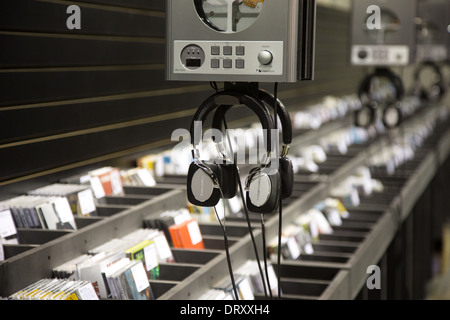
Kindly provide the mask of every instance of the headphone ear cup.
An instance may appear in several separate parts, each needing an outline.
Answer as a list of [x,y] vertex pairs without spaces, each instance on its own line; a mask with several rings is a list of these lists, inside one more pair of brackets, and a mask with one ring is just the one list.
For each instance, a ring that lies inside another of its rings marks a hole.
[[218,204],[221,197],[220,191],[217,187],[217,181],[221,186],[221,170],[219,165],[202,162],[200,165],[192,161],[188,171],[187,182],[187,194],[188,200],[191,204],[204,207],[212,207]]
[[290,197],[292,195],[294,184],[294,177],[293,166],[291,160],[287,157],[283,157],[279,159],[279,169],[281,180],[281,195],[282,199],[286,199]]
[[227,199],[230,199],[236,196],[237,192],[237,186],[238,186],[236,166],[233,164],[220,164],[221,170],[222,181],[221,185],[222,189],[223,197]]
[[278,170],[272,170],[268,169],[272,172],[265,172],[262,170],[251,177],[247,183],[248,189],[246,193],[246,202],[248,210],[252,212],[266,214],[274,213],[278,207],[281,191],[281,178]]
[[376,114],[375,109],[374,107],[368,104],[363,104],[361,108],[358,110],[356,110],[354,114],[355,116],[354,121],[355,119],[355,126],[360,127],[366,128],[370,126],[371,124],[375,123],[375,118]]
[[402,113],[400,107],[398,107],[395,103],[391,103],[384,109],[383,114],[383,120],[382,118],[383,123],[386,128],[394,128],[399,125],[402,121]]

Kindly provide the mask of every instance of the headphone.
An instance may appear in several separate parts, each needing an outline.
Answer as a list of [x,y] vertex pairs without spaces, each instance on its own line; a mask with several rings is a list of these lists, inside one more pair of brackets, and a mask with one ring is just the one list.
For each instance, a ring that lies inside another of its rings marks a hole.
[[[392,84],[395,90],[395,96],[389,98],[383,111],[383,123],[386,127],[391,128],[398,125],[402,119],[401,105],[400,101],[403,97],[405,92],[401,78],[389,69],[385,68],[376,68],[374,72],[368,75],[362,82],[358,91],[358,95],[361,101],[362,105],[361,109],[357,110],[355,113],[355,125],[361,127],[367,127],[375,122],[376,116],[376,110],[380,103],[370,96],[372,81],[376,78],[385,78]],[[396,117],[396,121],[391,121],[393,113]],[[361,122],[365,119],[365,123]]]
[[[284,199],[288,198],[292,195],[294,182],[294,172],[292,162],[287,156],[289,150],[289,146],[292,141],[292,124],[290,116],[287,110],[281,101],[277,98],[277,114],[280,120],[282,128],[282,135],[283,145],[278,159],[278,169],[271,169],[272,173],[268,175],[264,171],[265,165],[251,169],[246,181],[246,199],[248,209],[253,212],[264,213],[272,213],[276,211],[280,198]],[[222,131],[222,120],[227,112],[231,109],[231,106],[222,106],[215,111],[212,127]],[[257,98],[265,104],[275,108],[275,96],[264,90],[259,90]]]
[[[416,85],[413,93],[421,99],[427,101],[438,101],[442,98],[446,91],[445,79],[440,67],[435,62],[429,61],[425,61],[420,64],[416,69],[414,74],[414,78]],[[428,90],[424,88],[420,85],[420,75],[424,69],[432,69],[434,72],[437,78],[430,89]]]
[[[193,161],[190,165],[187,178],[187,191],[188,201],[194,205],[206,207],[212,207],[216,205],[221,198],[231,199],[237,194],[237,180],[238,174],[235,164],[231,162],[227,158],[223,149],[221,135],[215,138],[216,145],[223,158],[210,161],[200,160],[200,154],[198,147],[201,141],[201,135],[195,135],[198,123],[204,123],[210,112],[222,106],[230,108],[228,103],[224,105],[217,103],[217,99],[225,97],[237,99],[239,103],[251,109],[258,117],[263,129],[266,129],[267,135],[265,143],[267,147],[267,159],[270,159],[271,149],[271,129],[273,129],[273,120],[267,108],[261,101],[250,95],[237,91],[223,91],[214,94],[204,101],[195,114],[191,123],[190,129]],[[271,183],[275,188],[279,188],[279,184],[275,175],[270,174]]]

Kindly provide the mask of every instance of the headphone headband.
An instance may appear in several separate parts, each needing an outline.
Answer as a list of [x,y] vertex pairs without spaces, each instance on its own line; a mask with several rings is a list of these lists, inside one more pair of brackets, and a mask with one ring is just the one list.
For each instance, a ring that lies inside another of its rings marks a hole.
[[[282,102],[277,98],[277,114],[280,120],[282,128],[282,134],[283,142],[287,147],[292,141],[292,124],[290,116],[286,108]],[[221,121],[226,114],[233,106],[220,106],[215,112],[212,124],[212,128],[222,131],[223,122]],[[275,99],[273,95],[268,92],[264,90],[259,90],[258,94],[258,98],[266,104],[274,108]],[[267,109],[264,104],[264,109],[267,110]]]
[[414,78],[415,80],[419,80],[420,73],[426,68],[430,68],[433,69],[434,72],[440,76],[440,79],[442,79],[442,73],[440,68],[435,62],[431,61],[424,61],[420,63],[415,70],[414,74]]
[[230,108],[230,105],[220,105],[216,103],[216,99],[223,96],[230,96],[238,99],[239,103],[249,108],[257,115],[260,122],[267,133],[266,141],[267,151],[269,155],[272,149],[271,142],[271,129],[274,129],[273,120],[266,106],[255,98],[242,92],[236,91],[222,91],[214,94],[204,101],[195,114],[191,123],[190,130],[191,142],[194,148],[200,144],[201,140],[201,135],[195,135],[195,121],[205,122],[208,115],[214,110],[219,107],[225,107]]
[[394,85],[396,92],[396,100],[401,100],[404,95],[404,87],[401,78],[389,69],[387,68],[376,68],[374,72],[368,75],[362,82],[360,86],[358,91],[358,95],[361,100],[363,96],[368,94],[370,90],[370,86],[373,79],[379,77],[384,78],[388,80]]

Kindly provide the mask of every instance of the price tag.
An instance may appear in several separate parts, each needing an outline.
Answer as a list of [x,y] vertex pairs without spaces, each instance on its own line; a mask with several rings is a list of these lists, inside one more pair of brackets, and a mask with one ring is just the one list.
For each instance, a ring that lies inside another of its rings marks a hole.
[[329,223],[325,217],[320,211],[313,209],[311,209],[312,216],[313,220],[316,224],[319,233],[322,234],[331,234],[333,230],[332,229]]
[[202,237],[197,221],[196,222],[195,220],[187,224],[188,231],[191,239],[192,244],[195,245],[201,242],[202,241]]
[[296,241],[293,237],[290,237],[287,241],[287,245],[292,258],[293,259],[295,260],[296,259],[300,256],[301,253],[298,245]]
[[99,300],[99,298],[95,291],[92,284],[91,283],[87,283],[87,284],[80,288],[78,291],[79,294],[81,299],[79,300]]
[[145,186],[152,187],[156,185],[156,182],[151,174],[149,170],[145,169],[139,169],[137,172],[138,176]]
[[11,212],[9,209],[0,212],[0,239],[2,238],[6,238],[13,235],[17,234],[17,232],[12,216]]
[[148,287],[149,287],[149,283],[148,279],[147,274],[142,263],[142,261],[131,268],[131,272],[138,291],[138,292],[142,292],[144,290]]
[[336,226],[341,226],[342,224],[342,220],[338,210],[336,209],[328,209],[327,213],[327,217],[330,222],[331,225]]
[[82,191],[77,194],[79,204],[82,216],[83,215],[84,216],[88,215],[96,210],[96,207],[92,190],[88,189]]
[[153,239],[155,243],[159,257],[161,260],[165,260],[172,257],[172,253],[169,245],[165,236],[161,234],[160,234]]
[[348,150],[347,145],[344,139],[340,139],[337,144],[338,149],[341,155],[342,154],[347,154]]
[[175,225],[177,225],[181,224],[186,221],[186,217],[185,214],[181,213],[174,215],[174,221]]
[[100,180],[99,177],[95,176],[97,177],[91,177],[90,180],[90,184],[94,193],[95,197],[98,199],[105,197],[105,192],[102,185]]
[[147,271],[149,271],[158,266],[158,257],[156,247],[154,243],[152,243],[145,247],[144,248],[144,255],[145,263]]
[[366,195],[371,195],[373,191],[372,188],[372,182],[370,178],[368,179],[364,179],[362,182],[364,193]]
[[239,286],[239,292],[243,300],[253,300],[255,299],[252,288],[247,278],[245,278],[239,283],[238,288]]
[[317,223],[312,219],[309,224],[309,228],[312,239],[317,239],[318,235],[319,235],[319,231],[317,225]]
[[220,200],[216,206],[215,209],[217,212],[217,217],[221,220],[223,220],[225,217],[225,206],[223,200]]
[[121,179],[120,172],[119,171],[114,169],[110,174],[111,183],[112,187],[112,191],[114,195],[120,194],[123,192],[123,188]]
[[306,254],[312,254],[314,253],[314,249],[311,243],[307,243],[303,248],[303,250],[304,250]]
[[268,268],[268,274],[269,282],[271,286],[272,291],[275,292],[277,291],[278,287],[278,281],[277,276],[274,270],[272,265],[269,265]]
[[164,176],[165,172],[164,171],[164,160],[162,156],[158,156],[158,157],[154,164],[155,167],[155,171],[154,171],[157,177],[161,177]]
[[242,210],[242,206],[241,202],[240,202],[238,197],[234,197],[228,200],[231,209],[233,213],[238,213]]
[[355,207],[360,205],[360,198],[357,190],[356,189],[352,189],[351,194],[351,202],[354,207],[355,205]]
[[90,179],[90,175],[88,174],[86,175],[84,175],[80,177],[79,181],[82,185],[83,184],[89,183]]
[[74,220],[72,211],[70,207],[70,205],[67,199],[68,198],[56,198],[54,201],[55,208],[58,215],[62,223],[69,222],[73,221]]

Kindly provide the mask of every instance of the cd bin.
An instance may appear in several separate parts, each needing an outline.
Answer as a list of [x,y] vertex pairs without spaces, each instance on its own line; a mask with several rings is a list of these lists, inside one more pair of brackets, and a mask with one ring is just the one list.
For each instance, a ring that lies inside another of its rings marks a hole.
[[[361,204],[354,208],[348,208],[351,216],[339,227],[334,227],[332,235],[320,235],[320,240],[314,244],[314,254],[301,256],[298,260],[283,260],[280,270],[282,299],[351,299],[367,297],[368,293],[365,284],[367,277],[367,266],[380,265],[382,270],[388,270],[388,248],[398,232],[400,224],[407,220],[416,203],[448,156],[450,148],[450,132],[448,124],[438,127],[417,152],[415,158],[405,164],[393,175],[376,174],[372,177],[383,181],[384,192],[361,198]],[[51,277],[53,268],[115,237],[119,237],[144,226],[144,220],[154,217],[165,210],[186,207],[184,178],[175,178],[154,187],[125,187],[125,195],[106,197],[98,207],[98,217],[76,218],[78,230],[74,232],[22,229],[18,231],[24,243],[19,245],[4,245],[6,260],[0,263],[0,296],[5,297],[42,278]],[[157,299],[196,299],[203,293],[228,275],[222,230],[217,223],[200,223],[205,246],[204,250],[172,249],[176,262],[160,265],[160,279],[150,281]],[[329,196],[331,189],[348,176],[360,165],[366,165],[369,158],[387,143],[388,137],[382,136],[366,144],[351,146],[347,155],[330,155],[329,160],[322,165],[320,171],[327,174],[314,179],[306,175],[295,176],[295,189],[293,198],[283,204],[283,226],[288,224],[319,201]],[[232,261],[235,270],[246,261],[255,257],[246,220],[236,218],[226,222]],[[325,124],[319,131],[302,133],[293,148],[314,143],[317,139],[338,128],[350,124],[351,118]],[[278,215],[266,216],[266,241],[278,235]],[[262,235],[259,220],[255,218],[252,223],[254,237],[261,252]],[[381,298],[386,298],[386,292],[378,290]],[[382,289],[388,285],[383,281]],[[257,295],[257,299],[266,298]]]

